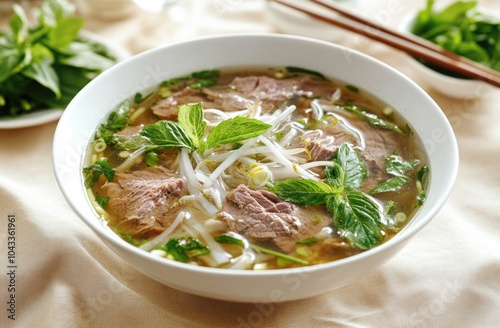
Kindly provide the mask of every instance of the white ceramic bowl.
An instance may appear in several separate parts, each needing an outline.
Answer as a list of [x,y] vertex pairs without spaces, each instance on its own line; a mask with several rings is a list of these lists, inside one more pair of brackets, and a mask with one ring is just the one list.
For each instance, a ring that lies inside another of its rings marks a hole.
[[[478,80],[456,78],[451,76],[440,73],[426,66],[409,55],[407,57],[410,64],[414,67],[416,71],[420,73],[423,78],[423,83],[442,94],[453,98],[468,99],[480,98],[491,91],[493,87],[486,83]],[[411,32],[415,23],[417,11],[405,15],[399,26],[400,31],[408,34],[412,34]]]
[[[76,96],[62,116],[55,134],[53,146],[53,163],[58,183],[67,200],[78,214],[104,242],[107,246],[140,271],[156,280],[174,288],[194,294],[224,300],[247,302],[273,302],[300,299],[313,296],[344,285],[384,263],[401,250],[435,215],[444,203],[452,187],[458,168],[458,150],[453,132],[445,116],[433,100],[413,82],[394,69],[368,56],[334,44],[305,38],[271,34],[251,35],[246,34],[209,37],[175,44],[151,50],[123,61],[97,77]],[[302,268],[262,271],[227,270],[193,266],[159,258],[130,245],[121,239],[101,222],[89,203],[83,184],[81,171],[84,149],[97,127],[123,99],[156,85],[161,81],[200,70],[240,66],[251,66],[280,67],[289,65],[304,67],[356,86],[374,95],[398,109],[424,143],[429,159],[431,174],[427,200],[418,214],[406,228],[388,242],[365,252],[336,262]]]

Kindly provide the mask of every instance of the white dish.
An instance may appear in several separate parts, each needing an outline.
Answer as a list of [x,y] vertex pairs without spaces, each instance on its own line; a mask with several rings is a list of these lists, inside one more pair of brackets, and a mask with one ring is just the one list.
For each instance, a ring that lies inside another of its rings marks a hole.
[[[130,58],[114,66],[89,83],[73,100],[63,114],[56,129],[53,146],[53,162],[56,178],[65,197],[75,211],[106,245],[139,271],[168,286],[197,295],[230,301],[247,302],[275,302],[301,299],[319,294],[344,285],[378,267],[398,253],[436,214],[444,203],[453,185],[458,169],[458,149],[452,128],[438,105],[416,84],[396,70],[377,60],[354,50],[327,42],[300,37],[266,34],[238,34],[204,38],[169,45],[153,49]],[[82,170],[86,146],[98,126],[123,99],[131,97],[136,93],[153,88],[161,81],[202,70],[231,67],[278,67],[297,66],[323,73],[347,84],[355,85],[397,109],[423,143],[429,158],[428,164],[431,169],[431,177],[427,192],[427,199],[419,212],[408,225],[392,239],[381,245],[362,253],[338,261],[302,268],[259,271],[235,270],[201,267],[163,259],[129,244],[112,231],[99,217],[90,203],[83,182]],[[440,140],[433,139],[437,133]]]
[[[60,118],[64,110],[60,108],[48,108],[26,113],[15,117],[0,117],[0,129],[14,129],[31,127],[55,121]],[[88,31],[82,31],[81,35],[105,46],[111,54],[112,54],[120,61],[130,56],[130,53],[126,50],[118,45],[113,43],[108,40]]]

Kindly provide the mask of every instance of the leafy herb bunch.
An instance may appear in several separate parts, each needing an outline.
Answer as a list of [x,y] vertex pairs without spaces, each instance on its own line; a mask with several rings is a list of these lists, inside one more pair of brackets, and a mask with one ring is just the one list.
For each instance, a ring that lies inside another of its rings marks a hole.
[[65,0],[45,0],[39,9],[34,12],[35,21],[31,25],[24,9],[18,4],[13,4],[13,15],[10,21],[10,33],[0,32],[0,116],[8,115],[13,116],[37,109],[48,108],[64,108],[80,89],[103,70],[109,67],[115,62],[115,58],[107,52],[104,46],[80,36],[80,31],[84,23],[84,19],[74,16],[74,6]]

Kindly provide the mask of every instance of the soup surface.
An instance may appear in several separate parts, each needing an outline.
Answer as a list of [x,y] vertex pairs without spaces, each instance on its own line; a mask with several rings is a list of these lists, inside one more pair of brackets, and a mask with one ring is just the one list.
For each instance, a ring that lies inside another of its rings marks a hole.
[[356,87],[330,80],[319,73],[295,67],[271,69],[225,70],[208,70],[165,81],[149,94],[138,94],[120,104],[98,128],[89,146],[88,160],[83,173],[90,200],[105,222],[126,241],[158,256],[195,265],[237,269],[275,269],[319,264],[348,257],[384,243],[405,226],[425,200],[425,189],[428,172],[420,142],[394,109],[377,101]]

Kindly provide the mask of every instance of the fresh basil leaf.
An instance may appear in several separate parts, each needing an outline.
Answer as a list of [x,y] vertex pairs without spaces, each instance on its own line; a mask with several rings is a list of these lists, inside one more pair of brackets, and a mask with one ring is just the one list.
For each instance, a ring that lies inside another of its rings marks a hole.
[[385,181],[380,183],[369,191],[370,194],[376,194],[386,192],[390,192],[399,190],[407,183],[412,181],[412,179],[408,177],[404,176],[398,176]]
[[99,180],[101,175],[104,175],[108,181],[113,181],[115,173],[115,169],[111,166],[106,157],[98,160],[94,163],[90,165],[86,166],[82,169],[85,179],[84,184],[86,188],[91,188]]
[[259,136],[266,132],[271,126],[261,121],[256,119],[238,116],[223,121],[213,128],[208,137],[206,143],[207,149],[230,143],[240,142],[251,138]]
[[59,63],[64,65],[92,70],[98,70],[102,71],[110,67],[114,64],[114,60],[103,55],[93,51],[90,45],[78,42],[73,42],[68,48],[67,55],[60,56]]
[[309,206],[318,205],[326,203],[328,197],[332,194],[333,190],[331,186],[323,182],[310,179],[291,178],[274,185],[270,190],[282,199],[288,201],[304,206]]
[[343,192],[345,180],[345,173],[343,169],[338,162],[333,162],[333,165],[329,166],[325,168],[325,174],[326,180],[329,184],[335,188],[337,192]]
[[338,105],[345,109],[362,117],[371,125],[380,128],[393,131],[404,136],[405,132],[401,128],[394,124],[390,122],[380,118],[376,115],[360,107],[354,105],[348,104],[342,104]]
[[19,52],[19,50],[15,47],[9,48],[5,48],[0,44],[0,83],[4,82],[7,79],[14,74],[19,70],[18,68],[24,61],[25,56]]
[[201,103],[190,105],[183,105],[179,106],[178,113],[178,122],[183,128],[193,143],[195,147],[203,151],[202,146],[205,133],[207,125],[203,118],[203,109]]
[[453,24],[455,24],[467,18],[467,14],[469,11],[477,6],[477,1],[458,1],[453,3],[440,12],[435,14],[435,20],[439,22],[443,22]]
[[56,25],[48,32],[47,37],[46,43],[55,49],[63,49],[69,46],[77,37],[84,23],[84,19],[75,17],[65,17],[59,19]]
[[[367,170],[366,165],[361,159],[359,155],[352,145],[348,143],[343,143],[338,149],[334,157],[334,161],[339,164],[340,168],[342,169],[344,182],[343,180],[342,185],[346,188],[358,188],[363,182],[366,178],[367,174]],[[332,170],[331,167],[327,167],[326,172],[327,176],[330,175],[328,171]],[[333,181],[329,182],[333,185]]]
[[59,79],[54,69],[51,64],[51,61],[48,59],[41,61],[37,62],[33,62],[27,67],[22,71],[22,74],[36,81],[51,90],[55,95],[57,99],[62,95],[59,86]]
[[340,234],[346,238],[354,245],[362,249],[368,249],[378,245],[384,236],[381,227],[381,212],[377,205],[367,196],[363,193],[358,191],[351,190],[346,193],[344,197],[329,201],[328,208],[333,208],[333,217],[334,223]]
[[393,154],[387,157],[386,158],[386,169],[387,173],[398,176],[402,175],[411,170],[419,163],[419,160],[407,161],[405,161],[402,157]]
[[189,137],[182,127],[178,123],[170,121],[162,120],[147,126],[141,131],[141,135],[147,137],[155,145],[159,147],[166,148],[186,148],[189,150],[194,150],[194,145]]
[[22,44],[26,39],[28,35],[28,20],[25,12],[23,8],[18,4],[14,4],[13,7],[14,14],[9,23],[14,38],[17,44]]

